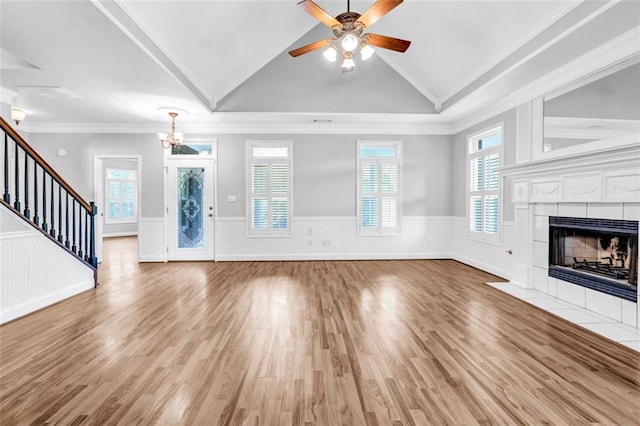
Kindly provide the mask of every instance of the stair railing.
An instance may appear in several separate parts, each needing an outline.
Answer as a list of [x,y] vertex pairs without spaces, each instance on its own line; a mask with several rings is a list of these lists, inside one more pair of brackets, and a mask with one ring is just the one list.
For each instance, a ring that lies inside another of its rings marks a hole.
[[29,223],[76,257],[94,269],[97,270],[97,259],[95,249],[95,220],[97,208],[94,202],[87,202],[1,117],[0,116],[0,126],[3,132],[2,171],[0,178],[2,182],[2,197],[0,201]]

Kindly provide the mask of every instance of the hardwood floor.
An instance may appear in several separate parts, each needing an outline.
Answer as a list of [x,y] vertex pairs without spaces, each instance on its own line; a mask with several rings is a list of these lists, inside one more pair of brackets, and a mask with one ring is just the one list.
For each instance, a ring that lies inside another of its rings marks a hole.
[[260,424],[372,425],[489,424],[636,424],[640,416],[640,355],[483,284],[498,278],[453,261],[354,261],[136,264],[135,238],[107,239],[104,262],[99,269],[101,287],[0,327],[0,424],[180,424],[197,425]]

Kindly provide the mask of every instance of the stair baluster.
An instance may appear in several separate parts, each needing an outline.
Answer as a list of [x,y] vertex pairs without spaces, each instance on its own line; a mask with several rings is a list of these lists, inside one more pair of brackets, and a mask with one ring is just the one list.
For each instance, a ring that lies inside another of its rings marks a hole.
[[38,166],[36,161],[34,157],[34,214],[33,221],[36,226],[40,226],[40,219],[38,214],[39,212],[38,207],[39,209],[38,200]]
[[[95,284],[97,287],[97,261],[95,249],[95,218],[98,207],[92,202],[87,202],[74,191],[58,174],[1,116],[0,127],[4,135],[4,146],[0,177],[3,178],[3,191],[0,203],[61,246],[94,269]],[[42,177],[38,176],[41,168]],[[65,199],[63,204],[63,194]]]
[[14,141],[14,173],[14,178],[15,190],[14,199],[15,199],[14,203],[14,207],[17,211],[21,211],[20,194],[20,184],[19,186],[20,179],[19,158],[18,147],[18,143]]

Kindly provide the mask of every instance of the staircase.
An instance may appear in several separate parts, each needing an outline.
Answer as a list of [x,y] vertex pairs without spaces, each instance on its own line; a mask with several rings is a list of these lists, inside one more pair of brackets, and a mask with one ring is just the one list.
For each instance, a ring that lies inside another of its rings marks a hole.
[[95,217],[97,209],[94,203],[86,201],[0,116],[0,122],[2,141],[0,145],[0,187],[2,194],[0,203],[0,323],[8,321],[97,285],[97,259],[95,253]]

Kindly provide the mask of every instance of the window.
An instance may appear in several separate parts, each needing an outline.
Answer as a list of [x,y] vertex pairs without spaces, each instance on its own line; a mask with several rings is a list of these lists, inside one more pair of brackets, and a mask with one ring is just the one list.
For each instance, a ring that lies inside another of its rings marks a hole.
[[107,198],[106,203],[107,207],[105,223],[109,224],[116,223],[135,223],[137,220],[137,183],[135,170],[106,169],[106,192]]
[[266,235],[270,236],[290,234],[291,194],[291,171],[292,145],[291,141],[277,142],[266,142],[248,141],[248,161],[249,165],[248,188],[247,193],[249,194],[248,209],[249,235]]
[[400,233],[400,182],[401,171],[400,164],[401,142],[374,142],[358,141],[358,219],[360,235],[391,235]]
[[468,213],[469,235],[476,239],[497,242],[500,234],[500,194],[501,188],[499,170],[501,163],[501,152],[503,137],[502,124],[468,137],[468,167],[469,172],[468,201]]
[[178,156],[186,156],[215,157],[215,142],[195,143],[182,142],[179,146],[171,147],[169,154],[173,157]]

